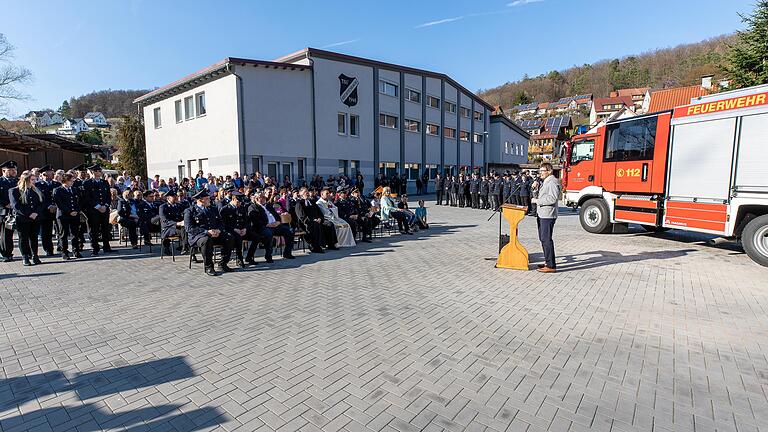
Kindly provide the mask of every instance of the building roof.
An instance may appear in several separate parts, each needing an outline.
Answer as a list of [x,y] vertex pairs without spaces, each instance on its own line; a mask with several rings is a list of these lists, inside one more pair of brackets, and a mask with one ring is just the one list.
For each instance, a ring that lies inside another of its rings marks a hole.
[[634,106],[631,96],[619,96],[615,97],[596,98],[593,102],[593,106],[596,111],[603,111],[601,112],[609,111],[613,112],[619,110],[614,108],[610,109],[603,109],[603,105],[607,105],[622,104],[628,106]]
[[323,58],[345,62],[377,67],[421,75],[444,80],[463,92],[471,95],[489,110],[493,110],[493,106],[445,74],[406,66],[378,61],[319,49],[308,47],[298,51],[279,58],[274,61],[279,62],[291,62],[308,57],[312,57]]
[[617,89],[616,91],[612,91],[610,95],[612,97],[621,97],[628,96],[630,97],[634,95],[644,95],[651,87],[641,87],[639,88],[635,88]]
[[53,134],[20,134],[0,129],[0,148],[5,148],[13,150],[27,152],[44,149],[64,149],[74,151],[80,153],[90,153],[99,151],[98,147],[75,140],[66,138]]
[[492,114],[489,118],[491,123],[495,123],[500,122],[504,124],[508,127],[514,130],[520,134],[526,139],[530,139],[530,134],[519,126],[518,124],[512,121],[503,114]]
[[94,118],[100,115],[104,116],[103,115],[101,112],[89,112],[85,114],[84,118]]
[[650,94],[650,102],[648,110],[649,113],[670,110],[676,107],[690,104],[691,99],[710,94],[710,91],[697,84],[692,86],[651,91]]

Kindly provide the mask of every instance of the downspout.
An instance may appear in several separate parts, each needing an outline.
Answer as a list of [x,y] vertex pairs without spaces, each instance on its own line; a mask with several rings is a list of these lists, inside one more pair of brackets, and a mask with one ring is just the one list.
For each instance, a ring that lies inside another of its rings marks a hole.
[[230,63],[227,63],[226,68],[227,71],[232,73],[236,78],[237,82],[238,112],[238,129],[239,163],[239,172],[245,175],[247,165],[245,160],[246,156],[245,147],[245,136],[246,134],[244,124],[243,89],[242,78],[235,73],[234,69]]
[[[317,144],[316,121],[316,113],[315,90],[314,62],[307,51],[305,55],[311,67],[311,102],[312,124],[312,149],[313,171],[313,176],[317,174]],[[305,173],[305,178],[309,177]]]

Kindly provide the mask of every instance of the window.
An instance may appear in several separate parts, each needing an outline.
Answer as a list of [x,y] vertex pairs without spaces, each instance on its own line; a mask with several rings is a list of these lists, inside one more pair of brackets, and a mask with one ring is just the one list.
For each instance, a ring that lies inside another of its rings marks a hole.
[[434,108],[439,109],[440,105],[440,99],[432,96],[430,96],[428,94],[427,98],[426,103],[427,101],[427,106]]
[[446,138],[456,139],[456,129],[454,128],[445,127],[444,130],[444,134]]
[[456,112],[456,104],[451,102],[445,101],[444,102],[444,108],[446,112],[453,113],[455,114]]
[[462,130],[460,132],[460,140],[464,141],[468,141],[469,139],[469,132]]
[[504,154],[509,154],[509,142],[507,141],[505,141],[504,146]]
[[478,111],[474,111],[474,120],[477,121],[483,121],[483,113]]
[[387,114],[380,114],[379,117],[379,125],[383,127],[392,128],[397,128],[398,126],[398,117],[389,115]]
[[278,163],[276,162],[268,162],[268,166],[267,175],[273,180],[277,182],[279,182],[278,173]]
[[359,136],[359,116],[357,115],[350,115],[349,118],[349,122],[350,136],[357,137]]
[[438,171],[438,166],[435,164],[426,164],[425,166],[425,170],[428,171],[429,175],[429,179],[434,179]]
[[175,100],[175,119],[177,123],[181,122],[183,121],[182,102],[181,100],[177,100],[176,102]]
[[473,142],[476,143],[483,143],[483,134],[479,134],[475,133],[473,137]]
[[394,84],[381,80],[379,82],[379,92],[390,96],[397,97],[398,95],[398,86]]
[[347,114],[345,113],[338,113],[337,116],[337,126],[338,134],[342,135],[346,135],[346,120]]
[[154,125],[156,129],[161,127],[162,126],[161,117],[161,111],[160,107],[153,109]]
[[190,96],[184,99],[185,120],[189,120],[193,118],[194,116],[194,111],[193,98],[194,97]]
[[[292,170],[292,163],[288,162],[284,162],[283,164],[282,162],[282,175],[283,177],[288,176],[291,181],[293,181]],[[277,183],[281,183],[283,181],[280,179],[275,179],[278,180]]]
[[205,94],[206,93],[202,92],[195,95],[196,107],[197,117],[204,116],[206,113],[206,107]]
[[406,99],[412,102],[419,103],[421,102],[421,94],[417,91],[409,89],[406,89]]
[[417,163],[408,163],[404,164],[405,173],[407,174],[407,178],[410,180],[415,180],[419,178],[419,164]]
[[385,175],[386,178],[390,178],[392,175],[397,174],[398,163],[392,162],[379,162],[379,172]]
[[303,159],[298,159],[297,164],[297,174],[299,179],[301,179],[305,177],[305,160]]
[[438,125],[432,124],[427,123],[427,127],[426,132],[429,135],[435,135],[435,136],[439,135],[439,132],[440,128]]
[[594,140],[574,141],[570,161],[573,164],[586,160],[593,160],[594,144]]
[[607,126],[607,136],[604,157],[604,161],[619,161],[648,160],[653,158],[657,120],[657,116],[635,120],[626,121]]
[[415,120],[407,119],[405,119],[405,128],[407,131],[416,132],[420,132],[420,122]]
[[341,175],[347,175],[348,160],[338,160],[338,174]]
[[461,107],[460,110],[460,115],[465,118],[469,118],[470,116],[470,109],[465,107]]
[[351,160],[350,163],[350,171],[351,175],[356,175],[361,172],[360,171],[361,167],[360,162],[359,160]]

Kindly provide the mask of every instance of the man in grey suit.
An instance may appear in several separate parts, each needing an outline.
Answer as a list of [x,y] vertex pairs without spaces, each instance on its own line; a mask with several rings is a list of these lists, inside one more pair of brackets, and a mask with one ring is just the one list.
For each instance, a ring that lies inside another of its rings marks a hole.
[[555,273],[556,271],[554,244],[552,238],[554,225],[558,215],[558,204],[561,192],[561,185],[558,179],[553,176],[553,166],[549,163],[543,163],[539,169],[541,184],[538,195],[537,202],[537,223],[540,242],[541,242],[545,260],[545,264],[539,266],[538,271],[544,273]]

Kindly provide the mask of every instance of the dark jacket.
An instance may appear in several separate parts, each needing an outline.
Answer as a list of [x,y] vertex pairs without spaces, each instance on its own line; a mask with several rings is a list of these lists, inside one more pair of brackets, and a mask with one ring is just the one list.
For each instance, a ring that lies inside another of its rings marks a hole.
[[[309,222],[315,219],[323,219],[323,216],[320,210],[315,203],[310,200],[299,199],[296,203],[295,209],[296,215],[300,222],[306,227],[308,226]],[[309,203],[307,206],[307,202]]]
[[[254,202],[248,206],[247,215],[248,221],[252,230],[257,233],[263,231],[269,222],[267,214],[264,209],[260,204]],[[269,204],[265,204],[267,211],[271,213],[277,223],[281,221],[280,217]]]
[[93,178],[86,180],[82,183],[83,195],[83,206],[86,211],[94,211],[95,207],[98,205],[109,207],[111,202],[110,187],[106,180]]
[[55,205],[52,197],[54,189],[58,188],[62,184],[56,181],[51,181],[50,185],[45,180],[41,180],[37,182],[36,181],[36,185],[43,195],[43,218],[53,219],[54,215],[47,210],[51,205]]
[[6,177],[0,176],[0,215],[10,214],[12,210],[6,209],[6,206],[10,205],[10,195],[9,193],[11,189],[17,186],[18,179],[15,177]]
[[184,220],[184,213],[186,206],[179,202],[173,204],[167,203],[162,204],[159,209],[161,232],[161,238],[166,238],[170,236],[178,235],[178,231],[176,225],[176,223]]
[[71,216],[70,213],[74,211],[78,212],[82,211],[80,203],[80,197],[74,187],[70,187],[68,191],[63,185],[53,190],[52,197],[54,203],[57,207],[56,217],[63,219],[75,219],[80,217],[78,216]]
[[248,211],[248,205],[241,205],[236,207],[228,203],[223,205],[219,206],[219,211],[225,231],[233,233],[235,229],[244,229],[248,227],[247,213]]
[[33,213],[38,213],[38,217],[33,221],[39,221],[43,210],[43,201],[36,191],[29,189],[25,192],[26,202],[22,202],[21,193],[17,186],[9,191],[9,199],[14,215],[15,213],[17,223],[34,222],[28,217]]
[[207,231],[213,229],[223,230],[223,224],[218,211],[215,207],[211,206],[204,209],[196,205],[193,205],[184,211],[184,224],[187,232],[189,245],[193,245],[202,238],[208,236]]

